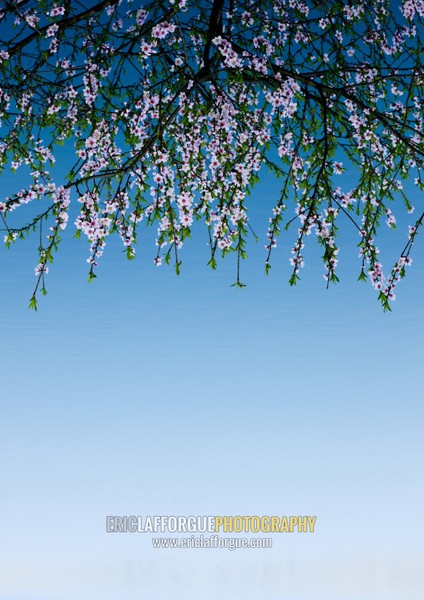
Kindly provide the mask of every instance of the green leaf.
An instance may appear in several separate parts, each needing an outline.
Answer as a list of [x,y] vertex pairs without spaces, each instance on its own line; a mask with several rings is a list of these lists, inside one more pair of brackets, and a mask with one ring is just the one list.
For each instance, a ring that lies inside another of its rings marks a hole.
[[367,281],[367,276],[364,271],[365,270],[361,270],[361,272],[359,276],[358,277],[358,281],[362,281],[365,282]]
[[134,260],[136,256],[134,249],[130,247],[127,247],[126,252],[126,258],[129,260]]
[[37,311],[38,307],[37,305],[37,301],[35,295],[33,295],[30,300],[28,308]]
[[217,262],[215,258],[213,257],[212,257],[207,264],[209,266],[214,270],[217,268]]
[[289,281],[289,285],[292,286],[296,285],[298,280],[300,280],[299,276],[295,273],[293,273],[290,278]]

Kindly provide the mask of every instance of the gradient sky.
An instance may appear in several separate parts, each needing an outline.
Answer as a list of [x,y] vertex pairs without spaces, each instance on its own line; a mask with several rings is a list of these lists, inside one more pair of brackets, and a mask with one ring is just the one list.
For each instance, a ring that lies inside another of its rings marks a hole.
[[[204,233],[199,230],[184,250],[182,276],[176,277],[168,267],[154,267],[153,231],[140,243],[138,260],[128,263],[117,244],[106,250],[95,283],[87,284],[86,243],[67,239],[48,277],[48,296],[41,299],[38,313],[26,309],[34,281],[36,239],[23,242],[8,251],[2,248],[1,310],[2,353],[1,370],[1,503],[0,600],[192,600],[196,599],[245,600],[417,600],[423,597],[423,406],[422,402],[424,247],[418,237],[409,276],[399,286],[392,313],[383,313],[371,286],[355,282],[358,274],[356,233],[345,233],[340,263],[341,284],[326,291],[317,251],[308,250],[301,284],[288,288],[290,235],[282,239],[269,278],[263,274],[264,242],[249,245],[250,259],[244,265],[245,290],[229,287],[235,278],[235,263],[229,256],[214,273],[208,269]],[[305,514],[317,515],[316,534],[275,535],[272,550],[153,550],[150,535],[105,534],[105,515]],[[267,176],[251,199],[256,208],[251,222],[263,234],[271,201],[279,189]],[[396,239],[386,252],[395,254],[403,245]]]

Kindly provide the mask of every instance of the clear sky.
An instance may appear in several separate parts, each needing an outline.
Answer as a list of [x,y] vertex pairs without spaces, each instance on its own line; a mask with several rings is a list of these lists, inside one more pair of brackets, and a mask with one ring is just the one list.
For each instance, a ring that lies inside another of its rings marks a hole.
[[[136,262],[127,262],[118,246],[106,250],[95,283],[87,284],[86,244],[67,239],[48,277],[48,297],[41,299],[38,313],[26,309],[34,281],[35,239],[1,251],[2,270],[1,287],[1,501],[0,600],[193,600],[197,599],[244,600],[417,600],[423,597],[423,405],[422,400],[424,247],[419,238],[408,277],[399,286],[392,313],[383,313],[370,286],[356,282],[358,271],[356,234],[346,235],[340,262],[342,283],[326,291],[320,264],[315,251],[306,252],[306,265],[298,288],[288,288],[290,239],[282,238],[269,278],[263,274],[264,242],[249,245],[250,260],[244,264],[245,290],[229,287],[236,277],[231,256],[214,273],[206,267],[207,253],[201,231],[184,250],[182,275],[177,278],[169,268],[153,266],[154,245],[141,240]],[[272,550],[153,550],[150,534],[106,534],[105,515],[317,515],[315,534],[274,534]],[[271,197],[279,190],[267,178],[251,198],[256,207],[253,218],[259,234],[264,232]],[[395,254],[402,246],[397,240],[391,248]]]

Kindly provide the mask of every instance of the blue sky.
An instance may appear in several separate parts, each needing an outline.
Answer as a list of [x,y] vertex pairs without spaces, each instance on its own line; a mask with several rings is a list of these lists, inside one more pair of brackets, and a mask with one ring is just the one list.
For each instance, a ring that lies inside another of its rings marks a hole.
[[[189,600],[197,598],[296,600],[414,600],[422,597],[424,583],[420,567],[423,561],[422,476],[423,442],[422,368],[423,360],[423,247],[418,238],[413,267],[398,288],[392,314],[383,313],[370,286],[355,282],[358,272],[356,234],[346,234],[341,256],[342,283],[327,291],[316,252],[308,251],[300,285],[288,288],[290,242],[282,240],[269,277],[263,275],[263,243],[251,244],[244,272],[245,290],[232,289],[236,268],[230,256],[214,273],[206,267],[207,251],[200,231],[184,250],[182,276],[153,265],[154,245],[141,242],[137,261],[127,263],[118,246],[105,252],[96,282],[87,284],[86,245],[81,241],[67,240],[48,276],[48,292],[37,313],[26,309],[34,279],[34,240],[1,250],[2,412],[1,424],[2,492],[0,575],[0,600]],[[153,550],[150,535],[106,535],[105,516],[109,514],[169,515],[317,514],[316,534],[275,535],[272,550]],[[278,189],[267,177],[252,197],[256,227],[265,231],[269,199]],[[391,247],[394,254],[401,246],[396,240]]]
[[[341,232],[340,284],[326,290],[321,261],[313,238],[305,251],[306,265],[297,288],[289,288],[289,258],[295,230],[281,237],[268,278],[264,274],[266,219],[280,189],[265,172],[263,179],[250,199],[252,224],[261,242],[250,242],[242,273],[243,291],[230,286],[236,278],[235,258],[230,256],[213,272],[207,267],[208,251],[204,232],[196,229],[183,251],[182,276],[176,277],[171,268],[154,266],[154,230],[142,232],[136,261],[128,262],[116,240],[107,247],[95,282],[87,284],[88,245],[68,233],[47,279],[48,296],[40,299],[38,313],[26,309],[35,283],[37,236],[0,252],[2,270],[0,285],[1,366],[0,461],[1,485],[0,600],[421,600],[424,596],[423,498],[424,410],[422,402],[424,247],[420,231],[407,277],[399,286],[392,314],[383,312],[370,285],[359,284],[358,233],[348,228]],[[272,550],[153,550],[150,534],[106,534],[106,515],[317,515],[315,534],[274,534]],[[398,234],[383,230],[383,262],[390,267],[403,247],[408,224],[396,210]],[[21,179],[2,173],[0,199],[22,185]],[[70,142],[59,152],[56,169],[64,174]],[[418,214],[423,197],[411,192]],[[342,178],[347,189],[352,172]]]

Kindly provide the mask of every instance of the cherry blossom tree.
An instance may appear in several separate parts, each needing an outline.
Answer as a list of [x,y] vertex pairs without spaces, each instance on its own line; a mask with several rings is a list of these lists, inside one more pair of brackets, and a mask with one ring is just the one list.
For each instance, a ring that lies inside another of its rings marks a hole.
[[[135,257],[137,240],[145,223],[157,228],[156,247],[151,256],[156,264],[172,263],[178,274],[181,266],[180,251],[196,222],[204,225],[210,250],[210,266],[215,269],[219,255],[236,254],[237,285],[241,287],[240,268],[249,235],[254,235],[248,219],[249,193],[267,168],[279,179],[280,191],[270,214],[264,254],[265,270],[269,271],[274,250],[289,228],[297,232],[291,252],[292,286],[299,278],[306,238],[313,232],[322,248],[325,281],[336,282],[339,228],[356,228],[359,248],[358,275],[375,287],[385,310],[394,296],[394,289],[411,261],[410,252],[424,217],[424,213],[409,217],[409,229],[395,265],[384,274],[376,241],[380,225],[396,228],[396,211],[412,214],[415,209],[403,186],[406,178],[414,179],[418,196],[423,187],[423,105],[424,75],[422,55],[424,0],[407,0],[396,4],[386,0],[166,0],[104,0],[97,2],[30,0],[3,1],[0,16],[0,164],[3,173],[10,169],[17,173],[15,193],[0,198],[0,212],[6,247],[35,232],[39,238],[36,283],[30,306],[36,309],[38,292],[46,293],[45,279],[66,227],[72,223],[76,237],[86,236],[89,243],[89,276],[92,280],[109,236],[120,235],[129,260]],[[66,167],[67,178],[59,179],[55,163],[59,154]]]

